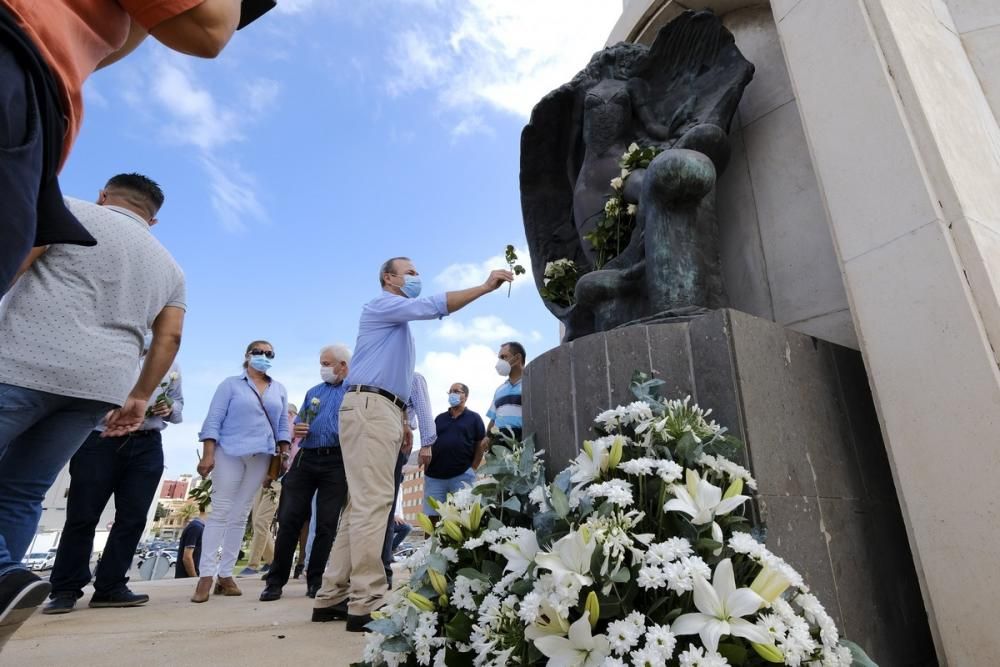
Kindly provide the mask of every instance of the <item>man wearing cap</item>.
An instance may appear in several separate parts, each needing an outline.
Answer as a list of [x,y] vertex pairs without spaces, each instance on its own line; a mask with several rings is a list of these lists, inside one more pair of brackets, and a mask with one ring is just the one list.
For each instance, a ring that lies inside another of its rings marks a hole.
[[514,279],[511,271],[493,270],[483,285],[422,298],[420,276],[408,257],[393,257],[382,264],[379,273],[382,294],[363,306],[353,360],[346,382],[348,386],[340,412],[340,436],[348,485],[348,500],[335,541],[329,569],[315,603],[312,620],[319,622],[347,618],[347,631],[364,632],[373,611],[382,605],[389,588],[381,557],[388,515],[393,503],[395,486],[394,471],[400,447],[413,445],[405,408],[409,399],[416,358],[415,346],[408,322],[441,318],[458,310]]

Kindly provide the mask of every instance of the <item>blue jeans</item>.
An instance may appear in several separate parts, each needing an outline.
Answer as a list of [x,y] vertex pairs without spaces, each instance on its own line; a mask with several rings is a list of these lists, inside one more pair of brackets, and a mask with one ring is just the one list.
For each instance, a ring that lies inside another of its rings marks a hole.
[[476,474],[471,468],[466,472],[451,478],[443,479],[428,477],[424,477],[424,501],[423,512],[429,516],[437,516],[437,512],[431,507],[428,498],[433,498],[441,502],[445,502],[449,493],[455,493],[466,485],[470,486],[475,482]]
[[112,405],[103,402],[58,395],[0,383],[0,575],[22,567],[21,561],[33,539],[41,515],[43,499],[59,473]]
[[115,515],[108,539],[95,573],[94,587],[97,593],[110,594],[125,590],[136,547],[145,528],[148,511],[157,492],[164,467],[161,433],[157,431],[137,432],[128,436],[105,438],[98,431],[92,431],[70,462],[71,481],[67,506],[67,516],[50,579],[53,596],[82,597],[82,590],[91,580],[90,560],[97,525],[105,507],[113,494],[115,503]]

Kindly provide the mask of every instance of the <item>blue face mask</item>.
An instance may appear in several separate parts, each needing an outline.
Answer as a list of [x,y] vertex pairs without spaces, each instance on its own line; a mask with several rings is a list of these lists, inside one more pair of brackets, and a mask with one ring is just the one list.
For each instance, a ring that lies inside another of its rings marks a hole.
[[249,362],[249,366],[260,372],[265,373],[272,367],[272,360],[262,355],[257,355],[255,356],[251,356]]
[[449,405],[453,407],[457,407],[461,402],[461,394],[457,393],[450,393],[448,396],[448,401]]
[[403,284],[401,290],[406,297],[411,298],[416,298],[421,294],[422,283],[419,276],[409,275],[405,275]]

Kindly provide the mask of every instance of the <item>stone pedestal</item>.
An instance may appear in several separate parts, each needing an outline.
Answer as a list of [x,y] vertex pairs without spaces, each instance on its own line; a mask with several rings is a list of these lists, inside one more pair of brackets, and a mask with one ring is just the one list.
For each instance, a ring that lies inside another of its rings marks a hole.
[[633,400],[628,386],[634,370],[651,371],[665,381],[664,397],[690,396],[702,406],[712,408],[714,418],[746,443],[748,461],[759,485],[759,509],[767,527],[767,545],[800,570],[847,637],[859,643],[881,666],[934,664],[934,649],[895,490],[860,354],[736,311],[724,310],[686,322],[640,325],[585,337],[545,353],[527,366],[524,382],[525,433],[533,433],[546,455],[550,470],[561,470],[578,451],[582,440],[594,437],[589,425],[599,411]]

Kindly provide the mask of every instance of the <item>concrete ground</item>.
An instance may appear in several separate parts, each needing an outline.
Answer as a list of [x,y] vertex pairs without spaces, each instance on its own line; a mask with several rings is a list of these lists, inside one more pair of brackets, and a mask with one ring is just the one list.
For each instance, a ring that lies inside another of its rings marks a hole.
[[150,601],[142,607],[125,609],[90,609],[86,606],[92,590],[89,586],[73,613],[48,617],[37,611],[9,641],[0,656],[0,666],[43,667],[63,665],[75,667],[99,666],[218,665],[280,665],[345,667],[361,659],[365,634],[346,632],[343,622],[315,623],[310,622],[312,600],[305,597],[305,579],[290,580],[280,601],[262,603],[257,598],[264,585],[259,576],[236,578],[245,595],[238,597],[212,596],[207,603],[195,604],[188,601],[196,583],[194,579],[129,582],[134,591],[150,595]]

